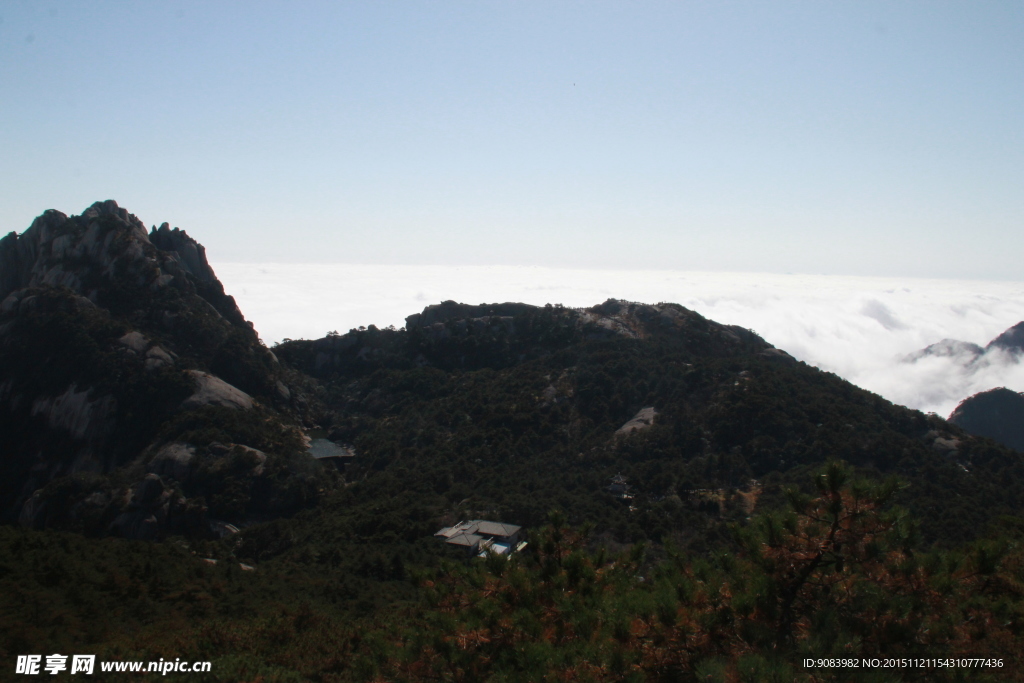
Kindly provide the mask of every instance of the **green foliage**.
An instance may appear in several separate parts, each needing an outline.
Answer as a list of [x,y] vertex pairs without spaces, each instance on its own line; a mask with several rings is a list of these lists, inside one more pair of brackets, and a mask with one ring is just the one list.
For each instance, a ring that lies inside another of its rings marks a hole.
[[[674,553],[664,561],[649,564],[638,546],[610,560],[587,553],[584,538],[556,519],[535,538],[533,553],[499,566],[486,562],[461,568],[445,567],[423,582],[423,606],[411,614],[410,626],[395,626],[390,638],[395,648],[389,661],[375,670],[389,680],[651,680],[792,681],[838,675],[841,680],[878,680],[878,671],[821,671],[801,667],[807,657],[881,657],[978,656],[1003,658],[997,677],[1018,675],[1024,612],[1022,552],[980,543],[965,556],[937,551],[924,561],[906,547],[901,531],[902,510],[884,507],[894,488],[850,480],[850,470],[834,462],[815,478],[817,496],[794,499],[790,514],[761,516],[742,528],[744,552],[702,563]],[[958,670],[933,669],[886,672],[898,680],[958,680]],[[431,633],[429,642],[411,635],[417,632]]]

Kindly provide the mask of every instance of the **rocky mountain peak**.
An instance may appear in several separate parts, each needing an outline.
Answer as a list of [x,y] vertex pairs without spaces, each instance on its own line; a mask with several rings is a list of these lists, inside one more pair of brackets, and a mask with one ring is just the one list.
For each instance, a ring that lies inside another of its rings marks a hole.
[[17,310],[20,299],[27,298],[31,289],[41,287],[66,287],[76,294],[102,306],[132,296],[138,306],[167,287],[188,295],[196,294],[213,306],[217,313],[236,325],[249,327],[232,298],[227,296],[207,260],[204,247],[184,232],[165,223],[148,233],[142,221],[112,200],[94,203],[79,216],[68,216],[56,210],[45,211],[20,235],[12,232],[0,241],[0,302],[5,311]]
[[212,282],[217,280],[215,275],[207,260],[205,248],[184,231],[177,228],[170,229],[169,224],[165,222],[158,228],[154,227],[149,236],[149,241],[161,250],[177,255],[181,267],[202,282]]
[[[139,287],[159,288],[170,284],[183,269],[167,262],[173,259],[153,246],[143,223],[112,200],[94,203],[79,216],[67,216],[59,211],[49,210],[34,220],[31,226],[20,235],[13,232],[0,240],[0,297],[6,297],[19,289],[44,286],[66,287],[95,301],[97,292],[117,281]],[[187,287],[182,277],[176,285]]]
[[[222,454],[205,446],[217,439],[266,447],[273,461],[292,461],[302,448],[294,423],[309,404],[283,382],[289,378],[216,278],[202,246],[183,231],[165,224],[148,232],[144,223],[112,200],[95,203],[75,217],[52,210],[42,213],[21,235],[12,232],[0,241],[0,431],[4,451],[0,460],[0,519],[35,526],[69,522],[136,538],[150,538],[171,528],[202,534],[209,477],[194,478],[188,463],[155,468],[127,497],[123,486],[139,475],[137,466],[163,452],[164,441],[187,443],[185,451],[214,464]],[[276,485],[261,479],[263,468],[248,467],[241,482],[230,469],[214,475],[220,487],[227,479],[248,493]],[[195,502],[187,515],[185,497],[157,495],[173,480]],[[217,515],[240,515],[242,508],[225,506]],[[278,504],[259,499],[252,509]]]

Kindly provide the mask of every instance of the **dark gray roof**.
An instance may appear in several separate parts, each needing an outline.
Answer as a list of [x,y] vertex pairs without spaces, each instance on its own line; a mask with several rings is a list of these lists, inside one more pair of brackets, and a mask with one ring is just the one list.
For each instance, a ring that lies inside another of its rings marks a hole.
[[455,545],[472,547],[481,541],[483,537],[470,533],[460,533],[462,534],[457,534],[451,537],[446,540],[447,543]]
[[435,533],[435,537],[442,538],[448,543],[471,546],[485,537],[492,537],[507,538],[516,534],[521,528],[521,526],[484,520],[461,521],[452,527],[445,527]]
[[520,526],[496,522],[481,520],[475,520],[476,526],[475,533],[493,536],[511,536],[520,530]]

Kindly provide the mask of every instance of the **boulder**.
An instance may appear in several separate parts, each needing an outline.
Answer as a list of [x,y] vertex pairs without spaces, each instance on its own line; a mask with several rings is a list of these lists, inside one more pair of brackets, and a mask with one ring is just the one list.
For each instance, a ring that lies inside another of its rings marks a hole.
[[196,370],[188,370],[196,382],[196,391],[181,404],[182,408],[193,408],[208,405],[220,406],[237,409],[250,409],[254,404],[254,399],[246,393],[215,376],[208,373]]
[[232,447],[231,454],[234,456],[238,456],[252,465],[251,474],[255,476],[262,476],[267,455],[263,452],[245,445],[237,444]]
[[140,355],[144,353],[150,344],[149,340],[140,332],[136,331],[131,331],[118,339],[118,343],[127,348]]
[[795,358],[783,350],[775,348],[770,348],[762,351],[758,354],[761,357],[773,361],[789,365],[798,363]]
[[291,394],[289,388],[282,382],[277,380],[276,384],[276,388],[279,395],[282,399],[286,401],[290,400]]
[[146,352],[146,362],[145,364],[147,369],[154,369],[174,364],[174,360],[170,353],[159,346],[154,346]]
[[104,436],[113,430],[117,407],[116,401],[111,395],[90,400],[91,388],[79,391],[73,383],[63,394],[55,397],[43,397],[35,399],[32,404],[31,415],[45,415],[51,429],[64,429],[77,439],[86,439]]
[[148,467],[149,472],[158,475],[170,477],[180,482],[185,482],[190,476],[192,469],[192,463],[195,457],[196,451],[195,447],[183,442],[173,442],[163,446],[151,460]]
[[654,407],[644,407],[638,413],[615,432],[616,435],[629,435],[635,432],[646,428],[652,425],[657,412]]

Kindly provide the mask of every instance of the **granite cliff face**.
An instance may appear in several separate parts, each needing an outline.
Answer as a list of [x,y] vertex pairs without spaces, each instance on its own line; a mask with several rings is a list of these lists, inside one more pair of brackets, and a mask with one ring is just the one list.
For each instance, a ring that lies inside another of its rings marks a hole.
[[[47,210],[23,234],[10,233],[0,241],[0,435],[5,447],[0,460],[0,515],[33,526],[69,526],[150,538],[171,529],[203,534],[207,513],[241,522],[252,510],[301,504],[302,493],[284,506],[265,483],[264,471],[282,467],[304,449],[296,426],[308,414],[308,400],[287,386],[297,375],[282,368],[226,293],[209,264],[203,247],[181,230],[164,225],[148,231],[139,219],[110,200],[96,203],[77,217]],[[219,452],[208,444],[225,442],[272,454],[268,468],[231,470],[224,462],[231,450]],[[165,451],[166,443],[180,442],[196,457],[187,468],[151,468],[146,463]],[[271,495],[257,502],[251,493],[261,488]]]

